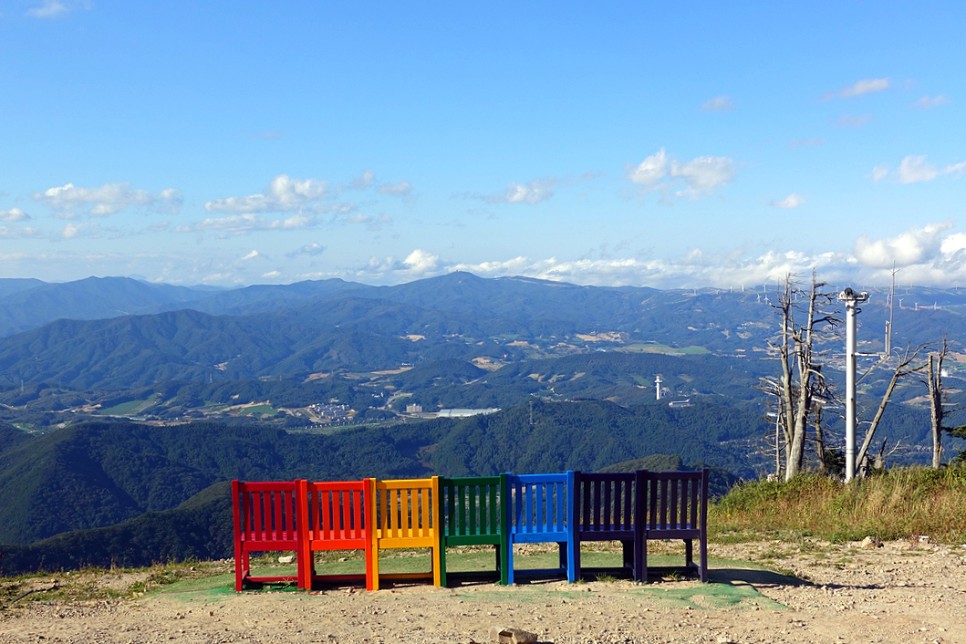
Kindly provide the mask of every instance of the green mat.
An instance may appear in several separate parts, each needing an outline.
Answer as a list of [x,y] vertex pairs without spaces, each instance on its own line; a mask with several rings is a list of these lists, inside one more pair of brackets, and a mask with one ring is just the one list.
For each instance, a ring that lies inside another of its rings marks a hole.
[[[713,559],[709,564],[709,583],[690,582],[684,585],[675,583],[672,577],[667,581],[653,580],[645,585],[622,580],[625,596],[663,606],[699,609],[717,609],[742,606],[779,609],[784,607],[762,595],[755,588],[772,585],[801,585],[803,580],[777,573],[747,562]],[[451,591],[461,601],[476,603],[497,603],[509,600],[518,603],[537,603],[555,599],[578,601],[589,597],[583,582],[571,585],[536,583],[510,588],[492,584],[474,584],[472,588],[458,588]],[[301,593],[294,583],[276,583],[239,593],[234,591],[234,574],[222,574],[175,582],[152,591],[149,595],[170,597],[189,603],[243,599],[249,593]],[[464,552],[452,552],[447,554],[448,572],[488,571],[494,568],[494,556],[492,551],[481,549]],[[383,557],[380,561],[380,571],[388,573],[429,571],[429,556],[422,553],[406,553],[401,556]],[[316,564],[319,574],[364,574],[364,563],[361,558],[352,556]],[[548,568],[557,566],[557,555],[554,551],[514,557],[519,570]],[[614,567],[620,564],[620,553],[588,552],[582,554],[582,566],[586,568]],[[294,574],[295,567],[253,562],[254,574]],[[656,555],[649,558],[649,566],[660,567],[680,565],[681,557]],[[614,578],[604,573],[596,582],[606,584]],[[365,587],[361,581],[356,587]]]

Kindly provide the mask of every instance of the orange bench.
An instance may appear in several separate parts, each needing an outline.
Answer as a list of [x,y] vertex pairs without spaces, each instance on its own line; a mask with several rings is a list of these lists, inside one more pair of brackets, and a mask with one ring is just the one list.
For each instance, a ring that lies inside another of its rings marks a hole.
[[372,590],[378,590],[380,581],[379,554],[381,549],[402,548],[431,548],[431,573],[409,573],[386,575],[391,579],[415,579],[431,577],[435,586],[440,586],[440,549],[438,507],[439,484],[437,475],[430,478],[418,479],[390,480],[370,479],[371,520],[369,525],[372,543],[369,574]]

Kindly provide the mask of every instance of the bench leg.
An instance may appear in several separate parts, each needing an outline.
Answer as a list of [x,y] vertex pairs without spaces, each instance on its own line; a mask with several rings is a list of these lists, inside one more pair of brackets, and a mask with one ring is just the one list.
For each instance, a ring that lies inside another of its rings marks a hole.
[[373,572],[374,565],[373,560],[375,556],[375,550],[370,539],[366,542],[366,546],[364,551],[365,555],[365,563],[366,569],[365,574],[367,591],[376,590],[375,580],[377,579]]
[[250,572],[249,553],[243,550],[237,550],[235,556],[235,588],[236,592],[241,592],[244,588],[245,579],[249,576]]
[[641,579],[642,582],[647,582],[648,578],[647,551],[647,539],[646,536],[640,539],[641,547],[641,561],[640,565]]
[[577,556],[575,550],[575,540],[571,538],[570,540],[560,543],[561,557],[566,559],[562,567],[566,568],[567,582],[572,583],[576,581],[576,576],[575,561]]
[[440,585],[444,587],[448,587],[446,568],[446,548],[444,544],[441,544],[439,551],[439,575]]
[[371,588],[368,590],[379,590],[379,548],[377,546],[372,548],[372,554],[370,559],[371,563],[369,573],[367,577],[371,578]]
[[498,563],[498,569],[500,576],[500,583],[503,585],[508,585],[508,571],[509,565],[506,553],[508,547],[505,541],[496,547],[497,554],[496,556]]
[[644,547],[645,540],[638,535],[634,542],[633,580],[640,582],[646,582],[646,565],[644,561],[646,554]]
[[578,580],[582,579],[581,563],[581,544],[579,537],[575,536],[574,541],[574,545],[573,564],[575,580]]
[[441,587],[441,559],[442,555],[441,552],[442,550],[437,540],[437,543],[431,550],[433,585],[437,587]]
[[708,578],[707,557],[707,542],[706,535],[703,535],[699,540],[699,549],[700,571],[700,580],[702,583],[707,582]]
[[506,570],[505,575],[507,585],[512,585],[515,583],[514,576],[513,549],[513,543],[511,539],[507,544],[506,550],[505,565]]
[[624,569],[633,571],[634,563],[634,542],[632,541],[625,540],[621,542],[622,546],[622,566]]

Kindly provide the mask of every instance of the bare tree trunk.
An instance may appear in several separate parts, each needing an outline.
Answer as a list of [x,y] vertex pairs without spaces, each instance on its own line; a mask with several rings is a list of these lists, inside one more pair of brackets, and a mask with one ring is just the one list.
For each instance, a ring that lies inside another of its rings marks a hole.
[[[805,326],[800,329],[792,329],[798,387],[794,404],[795,409],[790,424],[790,438],[788,449],[785,480],[790,480],[800,473],[804,458],[804,446],[808,415],[811,409],[812,395],[812,378],[814,374],[812,362],[812,336],[815,319],[815,309],[817,293],[817,283],[813,275],[809,296],[807,316]],[[791,389],[787,397],[791,398]]]
[[827,471],[825,460],[825,450],[821,414],[821,407],[819,404],[814,413],[814,422],[816,451],[818,458],[818,469],[820,474],[825,475]]
[[889,384],[881,399],[875,415],[866,431],[862,444],[857,452],[855,460],[856,464],[861,464],[867,458],[868,452],[878,426],[899,379],[922,368],[922,366],[911,366],[918,355],[919,349],[911,353],[907,350],[905,356],[900,360],[892,374]]
[[781,316],[779,337],[769,345],[781,363],[780,374],[774,387],[779,400],[779,418],[784,448],[784,479],[789,480],[798,475],[803,467],[806,435],[809,424],[809,416],[813,409],[813,396],[824,387],[820,366],[813,363],[813,334],[818,325],[833,325],[838,321],[830,314],[819,310],[818,300],[831,301],[830,295],[818,292],[821,285],[813,273],[807,304],[807,317],[803,324],[796,324],[794,299],[799,292],[794,288],[791,274],[786,275],[784,287],[775,306]]
[[948,350],[946,337],[944,337],[941,350],[938,355],[929,354],[927,380],[931,415],[932,451],[932,467],[937,469],[941,466],[942,456],[942,436],[944,416],[942,380],[942,371],[944,359]]

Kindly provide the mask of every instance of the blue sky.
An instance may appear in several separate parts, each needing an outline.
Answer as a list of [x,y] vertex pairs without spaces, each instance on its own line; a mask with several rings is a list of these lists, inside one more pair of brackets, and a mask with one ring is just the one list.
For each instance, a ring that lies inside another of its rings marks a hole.
[[397,283],[464,269],[483,276],[522,275],[586,284],[670,287],[748,286],[812,272],[835,283],[887,284],[894,264],[905,284],[966,285],[966,73],[966,2],[425,3],[0,0],[0,276],[65,281],[96,275],[124,275],[168,283],[228,286],[336,277],[373,284]]

